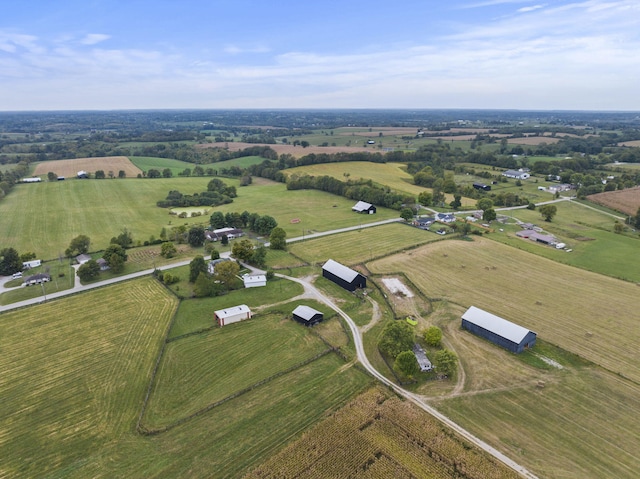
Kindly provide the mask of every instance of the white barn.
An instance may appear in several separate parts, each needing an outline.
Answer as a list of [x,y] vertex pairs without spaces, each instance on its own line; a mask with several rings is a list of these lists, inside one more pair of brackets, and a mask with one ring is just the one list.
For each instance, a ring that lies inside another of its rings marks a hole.
[[262,274],[254,275],[244,274],[242,277],[244,284],[245,288],[256,287],[261,287],[266,286],[267,280],[266,275]]
[[223,326],[234,323],[239,322],[246,319],[250,319],[252,315],[251,311],[247,305],[239,305],[232,307],[215,311],[214,313],[217,324],[222,327]]

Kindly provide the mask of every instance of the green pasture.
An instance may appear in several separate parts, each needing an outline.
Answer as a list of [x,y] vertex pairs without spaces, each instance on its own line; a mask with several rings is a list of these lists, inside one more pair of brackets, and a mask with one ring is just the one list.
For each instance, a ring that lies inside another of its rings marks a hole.
[[214,329],[209,332],[180,339],[168,344],[160,366],[144,422],[147,427],[160,427],[172,423],[230,395],[315,356],[328,348],[321,340],[310,334],[305,327],[278,314],[256,314],[251,319]]
[[362,263],[403,250],[412,248],[416,246],[441,239],[441,237],[431,232],[400,223],[393,223],[372,228],[365,228],[338,234],[297,242],[289,245],[288,249],[295,255],[310,263],[323,263],[328,259],[333,259],[339,262],[350,264]]
[[[514,219],[509,221],[510,225],[504,225],[504,232],[495,231],[488,238],[562,263],[628,281],[640,282],[640,260],[637,254],[640,243],[640,239],[635,235],[614,233],[615,218],[599,210],[571,201],[555,202],[558,212],[551,222],[545,222],[537,210],[521,209],[503,213]],[[554,236],[561,242],[565,243],[572,251],[560,250],[526,239],[516,237],[515,233],[523,228],[513,224],[516,220],[535,224]]]
[[[129,158],[132,163],[141,170],[146,172],[150,169],[156,169],[162,172],[165,168],[171,170],[173,175],[176,176],[187,168],[192,170],[196,166],[195,164],[178,160],[166,158],[150,157],[145,157],[131,156]],[[206,165],[200,165],[204,168]]]
[[[152,370],[177,302],[160,284],[149,277],[0,315],[0,386],[4,392],[0,410],[2,471],[6,477],[145,477],[210,477],[213,471],[217,477],[238,477],[276,452],[306,429],[340,407],[371,383],[371,379],[357,369],[348,367],[334,354],[327,355],[289,374],[272,381],[166,433],[150,437],[141,436],[135,429]],[[274,364],[269,357],[280,354],[277,331],[290,342],[290,349],[306,354],[320,342],[303,327],[275,317],[269,335],[275,348],[261,348],[250,358],[240,358],[249,370],[258,371],[266,364]],[[210,379],[222,384],[222,378],[213,375],[225,354],[221,346],[237,347],[231,337],[218,344],[203,344],[203,349],[178,347],[181,359],[201,361],[186,370],[209,370]],[[256,348],[262,338],[246,330],[247,347]],[[180,394],[186,384],[180,381],[168,395]],[[221,329],[213,332],[209,340],[220,339]],[[255,326],[270,329],[267,324],[256,323],[262,318],[255,317]],[[229,335],[243,334],[229,329]],[[254,327],[249,321],[239,325]],[[198,398],[206,401],[206,393]]]
[[[215,326],[214,311],[241,304],[246,304],[253,310],[285,301],[304,292],[302,286],[294,282],[278,278],[273,278],[267,282],[267,286],[256,288],[245,288],[230,292],[222,296],[209,298],[196,298],[186,299],[181,302],[176,315],[175,321],[169,334],[170,339],[176,337],[210,327]],[[183,267],[180,277],[188,278],[188,267]],[[173,275],[175,269],[169,270]]]
[[508,390],[499,390],[442,400],[435,405],[438,409],[456,422],[528,468],[539,477],[561,479],[603,478],[634,479],[640,469],[640,459],[637,453],[640,448],[640,436],[636,433],[640,425],[636,411],[640,408],[640,389],[636,383],[623,380],[598,368],[577,369],[558,371],[541,389],[532,381]]

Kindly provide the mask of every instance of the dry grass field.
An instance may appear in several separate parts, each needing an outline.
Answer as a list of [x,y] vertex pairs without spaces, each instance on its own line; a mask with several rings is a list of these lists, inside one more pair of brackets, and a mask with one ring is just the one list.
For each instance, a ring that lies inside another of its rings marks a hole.
[[539,337],[635,381],[640,381],[640,371],[636,359],[637,346],[640,336],[636,321],[640,303],[639,289],[637,285],[553,262],[519,250],[481,238],[470,241],[444,241],[426,245],[411,251],[381,259],[367,264],[372,273],[391,274],[402,272],[429,298],[442,299],[466,307],[474,305],[520,324],[537,332]]
[[635,216],[640,206],[640,187],[634,187],[621,190],[605,192],[591,195],[587,198],[593,202],[626,214],[630,216]]
[[297,158],[311,154],[319,154],[324,153],[329,154],[343,152],[376,152],[370,148],[350,146],[331,146],[323,147],[311,145],[311,146],[304,148],[301,146],[295,146],[288,144],[261,144],[237,142],[229,142],[227,143],[220,143],[204,144],[198,145],[198,148],[224,148],[230,151],[239,151],[247,148],[259,146],[268,146],[278,153],[278,155],[285,154],[289,154]]
[[245,479],[258,478],[361,478],[413,478],[462,479],[481,478],[485,479],[518,478],[518,474],[446,430],[438,422],[409,402],[401,400],[383,389],[373,388],[360,396],[308,432],[302,437],[246,476]]
[[131,162],[127,157],[121,156],[115,156],[113,157],[106,157],[84,158],[50,161],[37,164],[35,169],[34,176],[46,175],[50,172],[54,172],[57,176],[61,176],[67,178],[75,178],[78,171],[83,170],[93,174],[98,170],[103,170],[107,176],[111,170],[116,177],[120,170],[124,170],[127,177],[134,178],[143,172]]

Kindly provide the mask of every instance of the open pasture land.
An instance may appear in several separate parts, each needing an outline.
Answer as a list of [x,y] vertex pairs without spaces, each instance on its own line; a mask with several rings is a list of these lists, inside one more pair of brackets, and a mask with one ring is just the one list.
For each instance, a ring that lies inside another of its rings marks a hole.
[[315,479],[345,477],[356,478],[408,478],[413,477],[445,479],[450,478],[517,479],[519,475],[496,460],[445,429],[439,422],[407,401],[403,401],[380,388],[372,388],[323,421],[297,441],[245,476],[246,479],[257,478],[311,478]]
[[[0,418],[1,476],[6,477],[138,478],[159,477],[238,477],[249,468],[257,466],[327,414],[336,410],[371,383],[370,377],[355,368],[345,367],[345,362],[333,354],[328,354],[291,374],[273,380],[169,432],[150,437],[139,436],[135,428],[154,365],[177,301],[159,284],[150,277],[0,315],[0,386],[4,392]],[[252,358],[262,367],[265,350]],[[219,360],[217,352],[212,351],[211,361]],[[318,340],[302,338],[304,344]]]
[[125,171],[126,177],[134,177],[143,172],[125,156],[117,156],[113,157],[97,157],[50,161],[36,164],[34,176],[45,176],[50,172],[54,172],[57,176],[61,176],[67,178],[76,178],[77,172],[82,170],[92,174],[99,170],[103,170],[107,176],[111,170],[117,178],[120,169]]
[[347,264],[358,264],[418,245],[441,239],[441,236],[405,224],[393,223],[372,228],[366,228],[290,244],[288,248],[292,253],[310,263],[324,263],[328,258]]
[[635,187],[626,189],[599,193],[589,196],[588,199],[593,202],[621,212],[630,216],[635,216],[640,206],[640,187]]
[[[311,146],[304,148],[301,146],[294,146],[291,144],[260,144],[237,142],[229,142],[227,143],[222,143],[202,144],[197,146],[200,148],[219,148],[224,147],[231,151],[238,151],[257,146],[268,146],[280,155],[285,154],[289,154],[297,158],[311,154],[318,154],[325,153],[329,154],[343,152],[376,151],[369,148],[358,146],[329,146],[325,147],[317,146]],[[326,137],[325,141],[332,142],[331,137]],[[300,138],[305,139],[305,137]]]
[[[178,160],[166,158],[152,157],[145,157],[133,156],[129,158],[133,164],[142,172],[146,172],[150,169],[156,169],[162,173],[162,170],[169,169],[175,177],[176,176],[188,168],[192,170],[195,164]],[[203,164],[199,166],[205,167]]]
[[555,235],[558,241],[564,242],[571,251],[560,250],[529,240],[516,237],[515,233],[523,228],[515,225],[506,225],[503,232],[496,232],[490,236],[492,239],[541,256],[563,263],[617,278],[640,283],[640,257],[636,254],[639,244],[638,238],[628,234],[614,234],[613,229],[616,220],[623,221],[595,208],[586,207],[576,201],[563,201],[556,204],[558,213],[551,222],[545,222],[538,211],[523,209],[503,213],[525,222],[530,222],[543,228],[547,232]]
[[80,467],[98,450],[119,440],[122,435],[131,436],[153,365],[168,325],[178,302],[156,281],[145,278],[0,315],[0,389],[4,392],[0,412],[0,449],[2,453],[1,476],[6,477],[41,477]]
[[440,400],[433,405],[456,422],[528,468],[540,478],[557,479],[598,479],[602,478],[635,479],[640,468],[640,437],[637,433],[640,423],[637,412],[640,407],[640,388],[638,384],[620,378],[597,367],[586,367],[558,371],[554,380],[545,380],[545,386],[540,388],[531,383],[523,386]]
[[635,356],[640,336],[636,321],[640,300],[637,285],[557,263],[483,238],[477,238],[472,241],[442,241],[423,246],[415,250],[374,261],[368,264],[370,271],[379,274],[405,273],[421,292],[431,299],[440,298],[466,307],[474,305],[522,325],[537,332],[539,337],[635,381],[640,381],[640,371]]
[[303,326],[279,314],[257,314],[251,319],[173,341],[166,346],[143,423],[150,429],[165,426],[179,420],[231,395],[314,357],[327,349],[326,345]]
[[[82,233],[91,239],[91,251],[106,249],[111,238],[120,234],[125,227],[131,232],[135,241],[145,241],[152,235],[158,237],[163,226],[169,228],[169,222],[178,220],[169,214],[169,210],[156,207],[157,201],[165,198],[168,192],[172,189],[190,193],[206,190],[208,178],[191,178],[169,179],[79,180],[18,185],[0,203],[0,234],[6,246],[15,247],[19,252],[32,251],[42,259],[56,258],[65,251],[72,239]],[[181,219],[180,223],[195,223],[194,219]],[[224,181],[234,184],[233,179]]]

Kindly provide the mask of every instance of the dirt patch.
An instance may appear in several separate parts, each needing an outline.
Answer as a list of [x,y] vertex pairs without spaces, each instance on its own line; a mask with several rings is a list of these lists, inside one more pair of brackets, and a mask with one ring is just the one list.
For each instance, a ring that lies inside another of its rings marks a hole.
[[89,173],[94,173],[99,170],[103,170],[108,177],[110,171],[117,177],[120,170],[124,171],[128,178],[135,177],[143,172],[138,168],[125,156],[114,156],[110,157],[82,158],[42,162],[36,166],[34,176],[45,175],[49,172],[53,172],[59,177],[63,177],[67,178],[76,177],[78,171],[85,171]]
[[406,285],[405,285],[397,278],[383,278],[382,281],[385,286],[391,294],[404,296],[411,299],[414,295],[409,289]]
[[363,151],[375,152],[378,150],[374,148],[340,146],[330,147],[311,146],[304,148],[301,146],[297,146],[281,144],[260,144],[237,142],[230,142],[228,143],[218,143],[197,145],[198,148],[223,148],[232,151],[238,151],[257,146],[268,146],[279,154],[289,154],[294,157],[299,158],[311,154],[319,154],[324,153],[329,154],[343,152],[365,152]]

